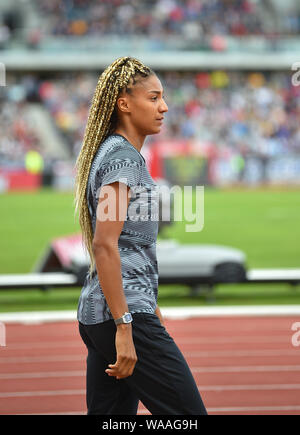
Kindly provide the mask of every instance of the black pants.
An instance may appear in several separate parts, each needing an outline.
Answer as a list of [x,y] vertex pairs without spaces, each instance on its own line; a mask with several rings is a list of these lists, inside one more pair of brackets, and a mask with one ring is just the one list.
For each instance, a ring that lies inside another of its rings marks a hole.
[[88,414],[107,415],[136,415],[139,399],[152,415],[207,415],[206,410],[191,372],[181,352],[158,318],[157,314],[134,313],[132,327],[133,339],[137,356],[137,361],[132,375],[118,380],[112,376],[108,376],[105,372],[109,364],[116,363],[115,339],[116,327],[113,320],[109,320],[102,323],[91,325],[84,325],[79,322],[79,332],[88,350],[86,386],[87,392],[86,398],[87,402]]

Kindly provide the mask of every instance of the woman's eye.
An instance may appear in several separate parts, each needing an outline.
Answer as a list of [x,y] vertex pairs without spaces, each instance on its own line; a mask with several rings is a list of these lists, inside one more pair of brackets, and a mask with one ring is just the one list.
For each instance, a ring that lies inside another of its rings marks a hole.
[[[157,95],[156,97],[152,97],[152,101],[153,99],[156,100],[157,100]],[[165,96],[161,97],[164,99],[165,99]]]

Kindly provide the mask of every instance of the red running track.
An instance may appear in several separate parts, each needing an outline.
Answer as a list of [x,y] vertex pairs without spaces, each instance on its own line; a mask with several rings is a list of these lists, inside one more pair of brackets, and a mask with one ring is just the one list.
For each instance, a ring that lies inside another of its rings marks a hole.
[[[193,318],[185,320],[175,320],[165,319],[166,327],[185,356],[194,376],[209,414],[279,414],[300,414],[300,346],[293,345],[292,337],[295,332],[291,329],[294,322],[300,321],[295,315],[288,317],[223,317]],[[78,333],[76,322],[60,322],[35,325],[6,324],[6,347],[0,347],[0,414],[85,414],[85,366],[86,350]],[[138,414],[149,414],[148,410],[140,403]]]

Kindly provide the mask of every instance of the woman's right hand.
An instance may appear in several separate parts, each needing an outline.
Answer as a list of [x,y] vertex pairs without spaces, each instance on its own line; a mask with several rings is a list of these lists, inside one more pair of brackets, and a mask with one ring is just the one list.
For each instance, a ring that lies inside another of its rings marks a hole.
[[133,340],[132,335],[132,324],[121,324],[117,326],[115,342],[117,357],[117,361],[113,364],[108,364],[109,368],[104,371],[110,376],[114,376],[118,379],[125,378],[132,375],[135,365],[137,361],[137,357]]

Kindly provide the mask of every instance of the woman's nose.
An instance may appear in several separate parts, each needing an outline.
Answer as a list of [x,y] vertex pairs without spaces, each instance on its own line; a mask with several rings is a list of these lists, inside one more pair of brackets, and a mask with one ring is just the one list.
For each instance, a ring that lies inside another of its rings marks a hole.
[[163,112],[167,112],[168,111],[168,107],[165,101],[163,101],[163,103],[161,107],[161,111]]

